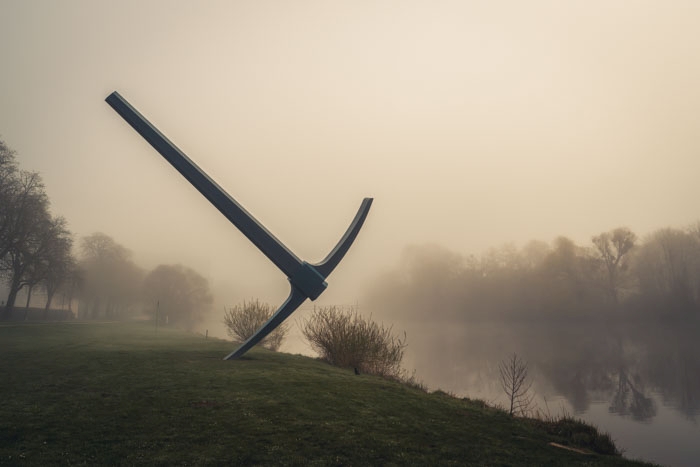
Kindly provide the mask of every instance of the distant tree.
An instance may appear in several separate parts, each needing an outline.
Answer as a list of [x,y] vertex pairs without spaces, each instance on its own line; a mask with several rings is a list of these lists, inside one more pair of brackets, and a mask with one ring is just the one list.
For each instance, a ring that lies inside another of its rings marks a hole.
[[690,311],[698,308],[700,291],[700,243],[697,238],[692,232],[669,228],[665,228],[655,232],[644,242],[635,258],[634,267],[634,272],[640,282],[640,291],[647,306],[654,306],[659,311]]
[[210,309],[213,299],[207,279],[192,269],[178,264],[179,265],[159,265],[146,276],[143,283],[144,294],[154,303],[159,301],[161,313],[160,320],[189,329],[202,319],[205,312]]
[[528,372],[528,365],[514,353],[509,359],[501,361],[499,365],[500,382],[501,386],[508,398],[509,408],[509,413],[511,416],[516,415],[526,416],[533,408],[534,394],[530,392],[532,381],[529,377]]
[[67,302],[69,311],[73,312],[73,304],[74,298],[81,295],[82,293],[85,281],[85,272],[78,263],[74,263],[70,268],[68,272],[68,278],[60,287],[63,297],[62,302]]
[[[260,302],[256,299],[236,305],[225,312],[224,317],[224,322],[227,327],[227,331],[230,336],[243,342],[247,340],[271,318],[276,310],[269,304]],[[273,351],[277,351],[281,345],[288,331],[288,326],[283,323],[273,330],[260,344]]]
[[550,312],[562,312],[579,313],[598,308],[599,303],[602,302],[597,286],[599,282],[597,278],[597,264],[587,249],[577,246],[571,239],[564,237],[558,237],[555,241],[552,249],[543,262],[540,268],[543,280],[541,291],[542,307]]
[[632,231],[627,228],[617,228],[611,231],[602,233],[592,238],[592,241],[596,248],[599,257],[605,269],[607,277],[607,287],[608,293],[613,304],[617,304],[621,279],[621,273],[627,270],[626,260],[635,245],[637,237]]
[[700,221],[697,221],[689,226],[687,229],[687,233],[695,240],[699,242],[700,242]]
[[550,246],[545,242],[537,240],[530,240],[523,248],[521,253],[522,261],[527,268],[531,270],[534,270],[540,267],[550,252]]
[[459,305],[465,292],[464,284],[460,276],[464,270],[464,257],[440,246],[432,244],[407,246],[402,253],[398,272],[377,282],[382,286],[377,288],[372,299],[375,303],[384,308],[383,304],[394,304],[390,307],[401,311],[396,316],[404,319],[408,316],[417,319],[424,319],[426,308],[439,310],[444,315],[456,315],[462,311]]
[[533,240],[520,249],[511,244],[489,249],[481,256],[463,256],[436,245],[415,245],[405,248],[398,267],[385,273],[369,287],[364,299],[374,309],[381,309],[386,315],[419,320],[467,320],[477,318],[509,318],[519,316],[535,316],[584,317],[618,308],[628,311],[641,309],[661,311],[681,310],[700,313],[700,222],[686,229],[662,229],[640,242],[629,228],[616,228],[592,237],[590,246],[581,246],[561,235],[550,244]]
[[89,260],[104,261],[125,261],[131,259],[131,252],[126,248],[117,242],[111,237],[101,232],[97,232],[82,238],[80,246],[81,251],[84,258]]
[[80,314],[85,318],[94,318],[106,317],[112,319],[119,319],[128,317],[136,312],[135,307],[140,303],[143,277],[144,273],[131,259],[131,252],[106,234],[98,232],[83,238],[80,243],[81,259],[78,266],[82,272],[81,293],[82,305]]
[[63,230],[56,235],[50,243],[46,256],[46,265],[43,283],[47,298],[45,306],[45,312],[49,310],[56,292],[65,284],[69,282],[76,266],[76,262],[72,254],[72,247],[73,241],[68,230]]
[[481,267],[483,272],[487,275],[499,274],[508,270],[508,272],[520,269],[523,265],[520,255],[516,246],[512,243],[508,243],[498,247],[493,247],[488,249],[481,259]]
[[385,327],[361,316],[352,308],[345,310],[333,306],[317,308],[303,324],[302,332],[314,350],[318,352],[322,359],[335,366],[353,368],[359,372],[400,379],[403,375],[401,367],[406,341],[405,333],[403,339],[394,336],[391,327]]

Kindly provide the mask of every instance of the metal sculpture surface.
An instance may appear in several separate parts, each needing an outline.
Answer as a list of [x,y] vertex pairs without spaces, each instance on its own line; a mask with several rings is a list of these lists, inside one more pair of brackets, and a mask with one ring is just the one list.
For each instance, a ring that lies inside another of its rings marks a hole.
[[225,357],[226,360],[239,358],[276,328],[308,298],[314,300],[328,287],[325,279],[335,268],[351,246],[364,222],[372,203],[372,198],[365,198],[348,229],[335,247],[324,260],[317,264],[310,264],[300,259],[284,245],[234,199],[230,196],[123,98],[118,92],[113,92],[104,100],[149,143],[203,195],[287,276],[291,286],[291,291],[287,300],[260,329],[237,349]]

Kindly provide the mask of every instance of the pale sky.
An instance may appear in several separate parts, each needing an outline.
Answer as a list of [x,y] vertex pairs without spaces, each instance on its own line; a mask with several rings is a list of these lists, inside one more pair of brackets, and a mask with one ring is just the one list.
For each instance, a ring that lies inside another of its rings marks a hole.
[[406,244],[437,243],[461,253],[477,253],[506,242],[549,241],[561,234],[585,244],[592,235],[624,224],[642,235],[664,226],[681,227],[699,220],[700,139],[700,1],[538,1],[193,1],[0,0],[0,137],[18,152],[22,168],[41,172],[55,213],[66,217],[77,237],[101,230],[132,250],[137,262],[148,269],[160,263],[184,263],[213,281],[221,304],[255,296],[280,304],[288,292],[284,276],[103,101],[116,89],[300,257],[311,262],[322,259],[342,235],[364,196],[375,197],[373,208],[354,246],[329,279],[329,288],[319,301],[352,303],[379,271],[394,265]]

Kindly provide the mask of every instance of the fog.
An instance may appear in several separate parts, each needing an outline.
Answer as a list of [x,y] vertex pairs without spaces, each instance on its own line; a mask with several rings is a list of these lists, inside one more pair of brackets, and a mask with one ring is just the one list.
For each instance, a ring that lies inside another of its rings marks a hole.
[[359,239],[331,278],[320,303],[355,303],[381,272],[395,267],[406,245],[436,243],[460,254],[480,253],[491,246],[566,235],[581,244],[600,232],[623,224],[642,234],[667,225],[680,226],[696,221],[700,185],[696,183],[700,137],[696,131],[700,70],[697,30],[700,8],[696,2],[588,2],[580,4],[541,1],[527,2],[208,2],[203,5],[180,2],[4,1],[0,7],[0,135],[17,153],[22,168],[41,172],[55,213],[65,216],[77,237],[103,231],[133,251],[135,260],[148,270],[162,263],[188,265],[210,280],[215,294],[215,309],[253,296],[279,304],[287,295],[286,281],[276,268],[103,102],[116,89],[296,253],[309,262],[322,259],[343,233],[364,196],[374,196],[375,203]]
[[[531,361],[538,394],[561,399],[567,407],[623,437],[636,438],[637,429],[618,420],[654,420],[656,441],[666,433],[695,435],[698,410],[697,346],[673,327],[700,308],[700,230],[685,228],[698,221],[700,132],[696,131],[700,106],[700,3],[693,1],[501,1],[247,2],[2,0],[0,10],[0,138],[15,151],[21,169],[41,172],[54,215],[64,216],[76,240],[101,231],[129,250],[134,269],[146,273],[161,265],[203,276],[211,286],[213,311],[201,327],[221,336],[223,308],[253,297],[279,305],[289,293],[286,278],[103,101],[115,89],[133,105],[295,253],[308,262],[320,261],[339,240],[366,195],[376,199],[354,246],[328,280],[329,288],[315,303],[306,302],[291,319],[301,321],[315,305],[353,305],[409,335],[405,364],[430,386],[494,400],[493,371],[500,359],[515,351]],[[625,226],[638,236],[637,247],[611,287],[591,237]],[[630,452],[646,456],[663,449],[642,436]],[[309,353],[304,343],[292,335],[282,350]],[[696,460],[696,444],[689,438],[678,452]],[[623,324],[630,316],[645,322],[632,332]],[[678,413],[686,418],[667,429],[665,423]],[[485,322],[487,317],[511,322],[508,327]],[[660,456],[660,461],[681,464],[686,461]],[[587,325],[560,328],[564,320]],[[671,327],[656,335],[656,322]]]

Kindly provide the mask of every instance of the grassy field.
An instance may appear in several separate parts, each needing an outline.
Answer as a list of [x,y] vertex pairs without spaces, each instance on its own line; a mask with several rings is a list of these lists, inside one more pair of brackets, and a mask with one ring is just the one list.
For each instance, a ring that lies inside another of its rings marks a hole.
[[570,433],[565,423],[557,426],[512,418],[479,402],[457,399],[440,393],[428,394],[401,384],[330,366],[313,359],[255,349],[240,361],[222,361],[222,357],[234,348],[232,343],[167,329],[156,330],[143,324],[67,323],[55,324],[0,325],[0,465],[472,465],[636,465],[620,457],[578,453],[551,446],[550,442],[569,444],[588,435]]

